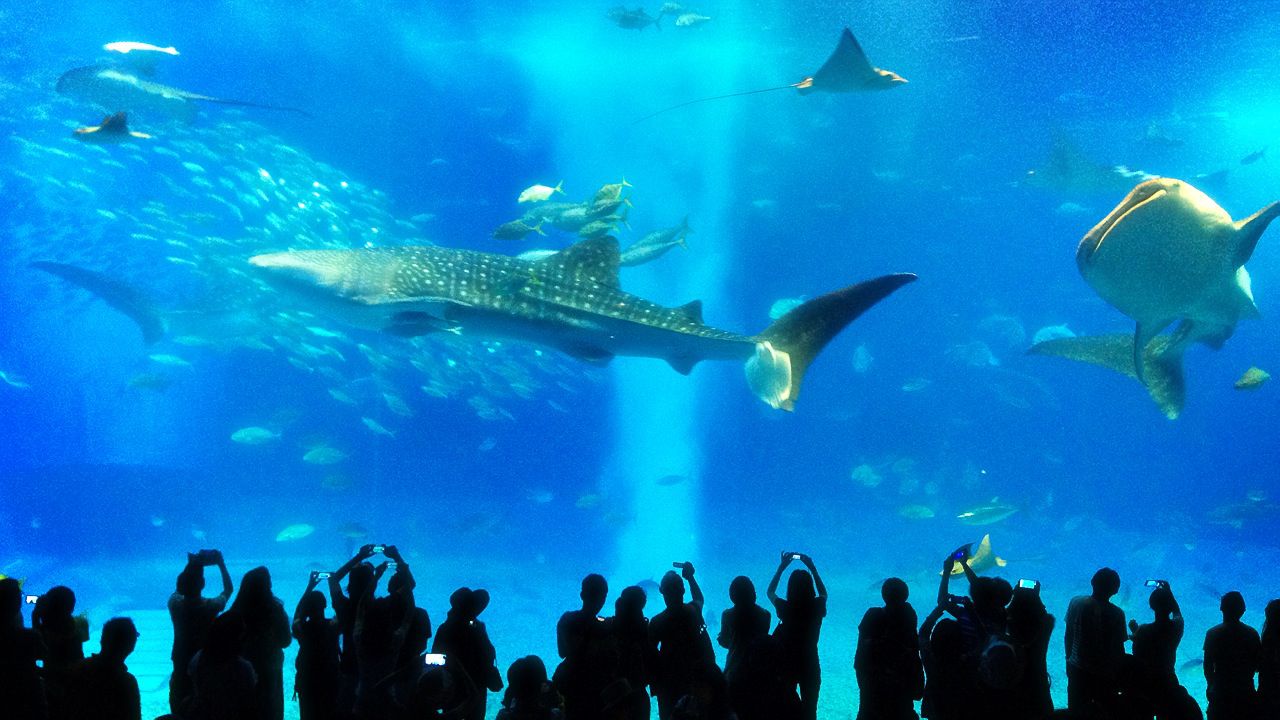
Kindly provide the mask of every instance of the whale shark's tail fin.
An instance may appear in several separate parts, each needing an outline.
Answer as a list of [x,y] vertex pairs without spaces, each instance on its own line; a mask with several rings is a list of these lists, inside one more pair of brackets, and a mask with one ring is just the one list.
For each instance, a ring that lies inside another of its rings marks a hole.
[[146,294],[132,286],[98,272],[63,263],[48,261],[31,262],[30,266],[61,278],[90,292],[137,323],[147,344],[152,344],[160,340],[166,332],[166,326],[162,317]]
[[916,280],[915,274],[903,273],[884,276],[853,285],[806,301],[782,316],[757,337],[756,354],[747,363],[748,383],[757,396],[775,408],[793,410],[805,373],[811,363],[832,338],[867,310],[902,286]]
[[[1172,334],[1157,336],[1146,345],[1143,358],[1145,386],[1152,399],[1169,420],[1179,417],[1185,402],[1185,380],[1183,366],[1183,353],[1187,345],[1186,333],[1176,331]],[[1052,339],[1035,344],[1028,350],[1028,354],[1057,356],[1105,367],[1128,377],[1138,379],[1134,361],[1134,340],[1132,335],[1116,334]]]

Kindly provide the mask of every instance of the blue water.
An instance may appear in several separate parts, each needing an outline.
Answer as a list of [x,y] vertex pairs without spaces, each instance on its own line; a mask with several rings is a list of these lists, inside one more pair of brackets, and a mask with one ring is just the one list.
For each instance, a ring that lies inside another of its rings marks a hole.
[[[697,28],[621,30],[604,17],[612,3],[303,3],[289,12],[266,3],[227,2],[197,11],[164,3],[41,2],[1,9],[0,102],[0,369],[17,382],[0,384],[0,570],[35,589],[70,584],[96,627],[113,615],[161,609],[186,551],[220,546],[236,574],[267,562],[288,608],[311,570],[337,566],[363,542],[396,542],[419,574],[419,603],[441,618],[449,591],[462,584],[492,588],[489,622],[502,664],[532,651],[553,659],[554,617],[576,604],[578,578],[602,570],[615,588],[661,575],[673,560],[693,559],[716,617],[736,573],[765,583],[780,549],[809,551],[832,587],[831,615],[823,634],[824,718],[851,714],[853,627],[886,575],[906,577],[921,615],[929,609],[938,558],[989,532],[1010,577],[1037,577],[1057,614],[1101,564],[1121,570],[1129,614],[1145,618],[1144,578],[1169,577],[1190,619],[1180,660],[1195,657],[1222,590],[1244,590],[1254,622],[1277,586],[1277,386],[1241,393],[1231,384],[1251,364],[1275,371],[1280,255],[1271,229],[1248,264],[1262,321],[1243,321],[1221,351],[1189,350],[1186,411],[1169,422],[1134,381],[1095,367],[1024,354],[1037,328],[1064,323],[1079,334],[1130,332],[1130,321],[1095,295],[1074,267],[1074,245],[1125,193],[1033,187],[1024,181],[1063,137],[1094,162],[1187,179],[1228,170],[1200,186],[1237,219],[1280,197],[1280,167],[1270,155],[1245,166],[1240,158],[1280,142],[1274,5],[1215,2],[1142,5],[1034,3],[816,3],[697,4],[713,20]],[[242,277],[247,256],[292,248],[429,243],[501,253],[567,246],[570,234],[504,244],[489,233],[521,213],[520,190],[562,180],[570,201],[624,178],[634,186],[624,244],[690,216],[689,247],[622,274],[623,288],[668,306],[702,298],[708,324],[752,334],[766,327],[774,300],[820,293],[891,271],[920,276],[840,334],[810,370],[795,414],[770,410],[749,394],[737,363],[703,363],[687,378],[657,360],[620,359],[603,369],[521,343],[434,336],[408,341],[310,317]],[[69,137],[103,113],[53,92],[61,72],[104,59],[103,42],[137,39],[181,49],[158,63],[156,81],[214,96],[303,107],[314,117],[208,105],[193,124],[135,118],[152,141],[92,149]],[[851,26],[871,60],[911,81],[885,93],[798,96],[789,90],[695,105],[636,123],[637,117],[698,97],[796,82],[823,62],[842,27]],[[143,288],[198,329],[145,347],[133,323],[82,291],[27,266],[52,259],[108,273]],[[997,498],[1018,512],[984,527],[962,525],[954,516]],[[266,426],[280,437],[256,447],[230,441],[243,426]],[[302,454],[323,444],[349,456],[329,467],[304,463]],[[296,542],[277,542],[278,531],[303,522],[315,530]],[[850,476],[865,463],[882,479],[872,487]],[[395,437],[371,433],[361,417],[385,426]],[[1182,144],[1151,141],[1152,126]]]

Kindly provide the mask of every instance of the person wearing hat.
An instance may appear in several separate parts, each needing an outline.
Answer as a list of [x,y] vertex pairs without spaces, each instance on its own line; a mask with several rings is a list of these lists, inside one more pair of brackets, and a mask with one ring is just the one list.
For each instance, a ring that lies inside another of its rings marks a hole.
[[476,703],[468,720],[484,720],[487,703],[483,688],[496,692],[501,691],[504,686],[496,663],[496,651],[488,636],[486,626],[477,619],[491,601],[487,590],[462,587],[450,595],[450,609],[437,631],[432,648],[432,653],[443,654],[457,662],[481,689]]

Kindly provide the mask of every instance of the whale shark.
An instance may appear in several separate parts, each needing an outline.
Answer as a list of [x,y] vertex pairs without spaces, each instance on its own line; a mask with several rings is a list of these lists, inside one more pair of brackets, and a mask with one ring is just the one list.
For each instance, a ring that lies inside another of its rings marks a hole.
[[221,98],[194,93],[140,78],[136,74],[120,68],[101,66],[85,66],[68,71],[58,78],[56,88],[59,93],[95,104],[112,113],[121,112],[155,114],[190,122],[194,119],[199,102],[258,108],[293,112],[308,116],[307,112],[298,108]]
[[[1144,386],[1165,417],[1171,420],[1177,419],[1184,408],[1186,391],[1183,361],[1183,353],[1195,339],[1189,332],[1191,326],[1183,325],[1172,334],[1156,336],[1143,350],[1143,365],[1146,369]],[[1028,354],[1062,357],[1106,368],[1130,378],[1138,379],[1134,356],[1134,337],[1128,334],[1109,334],[1096,336],[1061,337],[1038,342],[1028,349]]]
[[1084,236],[1077,247],[1077,266],[1084,279],[1104,300],[1135,321],[1132,360],[1138,380],[1145,382],[1145,349],[1150,341],[1179,319],[1185,323],[1178,332],[1182,337],[1218,348],[1231,336],[1239,319],[1260,317],[1253,298],[1249,274],[1244,267],[1266,227],[1280,212],[1280,203],[1274,203],[1243,220],[1233,221],[1228,213],[1204,193],[1184,181],[1157,177],[1137,184],[1118,206]]
[[677,307],[665,307],[621,290],[619,279],[620,246],[614,237],[586,239],[544,259],[533,261],[502,255],[432,246],[288,251],[251,256],[248,263],[260,269],[265,280],[317,311],[356,326],[408,336],[448,330],[466,336],[519,339],[550,347],[584,361],[603,365],[619,355],[664,359],[679,373],[688,374],[702,360],[745,360],[749,385],[763,401],[776,408],[793,411],[805,372],[816,356],[834,336],[869,308],[917,277],[907,273],[885,275],[814,298],[793,309],[757,335],[741,335],[704,324],[699,300]]

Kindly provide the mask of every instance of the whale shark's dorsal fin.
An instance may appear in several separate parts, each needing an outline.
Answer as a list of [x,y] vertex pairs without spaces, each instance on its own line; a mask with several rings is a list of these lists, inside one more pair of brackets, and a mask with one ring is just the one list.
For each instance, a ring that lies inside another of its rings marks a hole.
[[[1145,386],[1152,399],[1169,420],[1179,417],[1185,403],[1185,382],[1182,359],[1191,326],[1181,326],[1170,335],[1157,335],[1146,345],[1143,355]],[[1107,368],[1131,378],[1138,379],[1134,358],[1133,336],[1116,334],[1097,336],[1081,336],[1048,340],[1033,345],[1027,353],[1062,357]]]
[[544,266],[555,269],[574,281],[586,281],[612,288],[620,288],[620,251],[618,241],[610,236],[581,240],[571,246],[540,261]]
[[699,324],[703,324],[703,310],[702,301],[698,300],[694,300],[673,309],[682,314],[690,320]]

